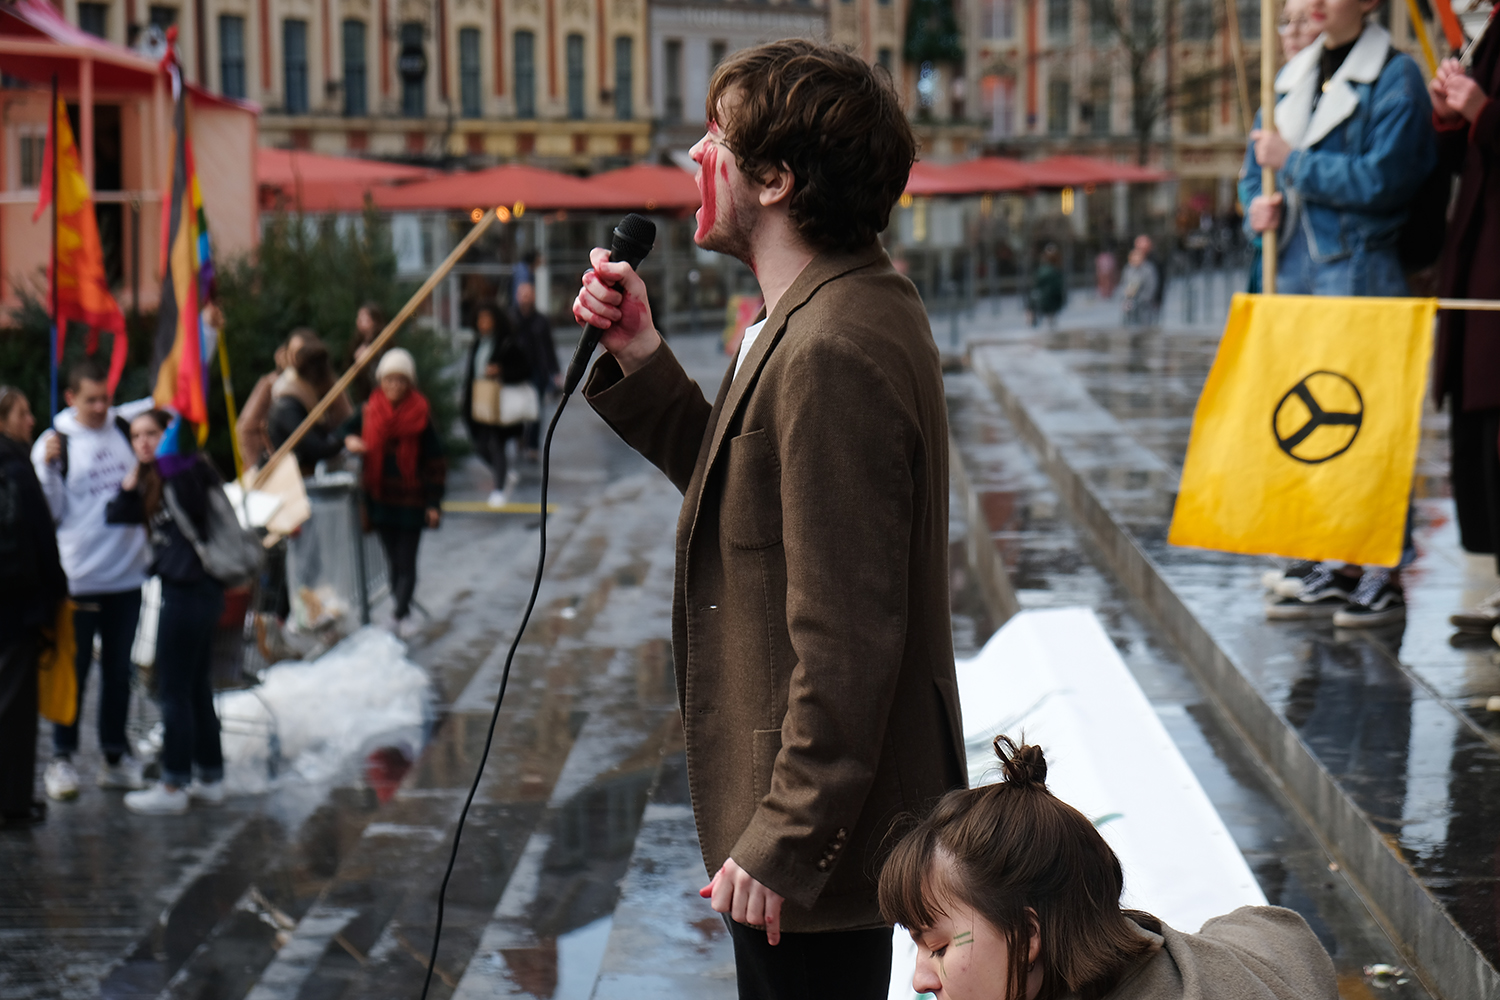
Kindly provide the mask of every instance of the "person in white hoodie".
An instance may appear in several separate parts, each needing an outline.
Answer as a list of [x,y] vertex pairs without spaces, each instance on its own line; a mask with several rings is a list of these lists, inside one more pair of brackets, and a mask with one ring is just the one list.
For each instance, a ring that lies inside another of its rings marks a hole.
[[49,798],[61,801],[77,798],[80,783],[72,759],[79,749],[79,725],[96,634],[101,642],[98,735],[106,765],[98,773],[98,784],[105,788],[135,789],[143,787],[142,766],[130,753],[126,737],[132,670],[130,653],[140,614],[141,589],[151,555],[144,526],[106,524],[105,509],[136,462],[127,436],[116,424],[154,406],[150,398],[114,407],[105,370],[89,358],[70,370],[65,398],[70,407],[54,417],[53,427],[35,442],[30,456],[57,527],[58,548],[75,605],[79,713],[72,726],[53,725],[54,758],[45,770],[44,785]]

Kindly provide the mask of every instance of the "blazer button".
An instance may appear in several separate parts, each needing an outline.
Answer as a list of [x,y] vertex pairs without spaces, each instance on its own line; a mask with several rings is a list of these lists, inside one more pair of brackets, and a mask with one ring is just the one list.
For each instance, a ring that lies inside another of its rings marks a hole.
[[836,839],[843,842],[847,837],[847,828],[840,828],[836,834]]
[[829,866],[829,862],[826,858],[821,860],[817,864],[818,871],[824,871],[826,872]]

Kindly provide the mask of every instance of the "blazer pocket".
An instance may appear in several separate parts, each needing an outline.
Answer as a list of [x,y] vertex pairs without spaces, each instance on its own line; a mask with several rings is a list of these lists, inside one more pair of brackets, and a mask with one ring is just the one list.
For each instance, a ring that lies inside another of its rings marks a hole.
[[763,428],[733,438],[729,440],[720,524],[723,537],[734,547],[749,549],[769,547],[782,541],[782,519],[779,461]]
[[769,794],[774,766],[782,744],[782,734],[780,729],[753,730],[752,751],[752,763],[755,797],[757,802]]

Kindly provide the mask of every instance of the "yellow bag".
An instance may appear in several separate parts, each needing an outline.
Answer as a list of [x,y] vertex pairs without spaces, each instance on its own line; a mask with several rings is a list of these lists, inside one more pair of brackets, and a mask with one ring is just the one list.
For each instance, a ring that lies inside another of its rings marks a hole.
[[42,630],[44,644],[39,659],[39,711],[42,717],[62,725],[73,725],[77,714],[78,686],[75,662],[76,654],[76,641],[74,629],[75,604],[68,598],[59,603],[56,622],[53,628]]

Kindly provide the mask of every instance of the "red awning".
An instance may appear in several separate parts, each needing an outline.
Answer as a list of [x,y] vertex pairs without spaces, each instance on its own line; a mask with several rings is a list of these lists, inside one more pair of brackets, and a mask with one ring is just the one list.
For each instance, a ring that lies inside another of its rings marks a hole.
[[[79,63],[86,58],[92,65],[94,89],[150,93],[162,74],[158,64],[127,48],[90,34],[67,22],[56,8],[43,0],[0,0],[0,65],[7,75],[38,84],[48,84],[55,75],[61,88],[76,92],[80,86]],[[188,88],[196,102],[205,102],[259,113],[258,104],[226,98],[189,83]]]
[[366,192],[393,184],[420,180],[439,175],[437,171],[429,168],[349,157],[330,156],[303,151],[260,148],[256,154],[257,179],[263,207],[273,207],[282,199],[289,206],[311,212],[342,211],[357,211],[363,208]]
[[614,200],[613,208],[668,212],[683,212],[696,209],[702,203],[695,176],[678,167],[642,163],[592,176],[586,182],[603,198]]
[[1035,161],[993,156],[946,165],[919,162],[913,166],[905,193],[917,196],[958,196],[1111,183],[1119,181],[1130,183],[1154,182],[1166,179],[1171,175],[1163,171],[1088,157],[1059,155]]
[[371,192],[377,205],[385,210],[468,210],[520,203],[531,210],[584,209],[604,209],[621,207],[619,199],[605,196],[587,181],[573,176],[530,166],[511,164],[477,171],[445,175],[404,185],[374,188]]

